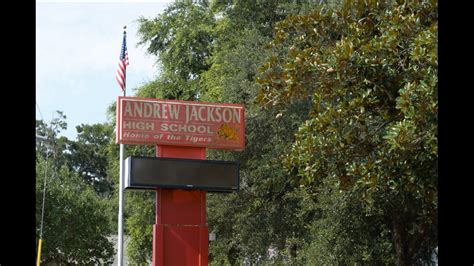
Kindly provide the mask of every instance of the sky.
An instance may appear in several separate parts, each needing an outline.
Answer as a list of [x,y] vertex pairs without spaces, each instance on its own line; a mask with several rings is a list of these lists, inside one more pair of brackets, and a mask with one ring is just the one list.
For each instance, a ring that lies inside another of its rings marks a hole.
[[36,119],[44,119],[48,124],[55,115],[56,110],[62,111],[66,117],[68,128],[60,134],[74,141],[77,135],[76,125],[102,123],[107,121],[106,110],[122,93],[116,79],[116,75],[123,35],[123,26],[127,25],[127,45],[130,63],[127,68],[127,96],[132,96],[136,88],[154,79],[159,73],[159,68],[156,63],[156,57],[146,54],[146,47],[141,46],[137,47],[138,39],[137,33],[139,24],[135,21],[140,17],[153,18],[162,12],[172,0],[154,1],[105,1],[78,0],[74,1],[56,0],[36,0]]

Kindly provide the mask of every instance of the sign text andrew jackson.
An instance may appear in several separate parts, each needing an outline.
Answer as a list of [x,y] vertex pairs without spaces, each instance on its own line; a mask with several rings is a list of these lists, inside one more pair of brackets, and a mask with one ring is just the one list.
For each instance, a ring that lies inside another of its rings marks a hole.
[[117,143],[130,144],[153,144],[203,147],[242,150],[244,146],[244,107],[236,104],[225,104],[182,101],[129,97],[118,97],[117,108]]

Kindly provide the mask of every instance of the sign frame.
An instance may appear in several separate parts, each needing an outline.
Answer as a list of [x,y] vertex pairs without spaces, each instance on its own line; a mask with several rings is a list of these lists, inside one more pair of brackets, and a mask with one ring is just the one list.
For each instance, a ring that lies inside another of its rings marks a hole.
[[[120,96],[117,98],[116,115],[116,144],[151,145],[181,146],[188,147],[203,147],[207,148],[243,151],[245,146],[245,109],[243,105],[237,104],[230,104],[190,101],[186,101],[162,99]],[[172,106],[181,106],[185,108],[178,107],[178,118],[170,119],[170,117],[157,119],[139,118],[125,118],[123,112],[123,105],[126,101],[147,103],[155,106],[160,104],[165,114],[163,105],[167,105],[170,110]],[[199,119],[205,116],[209,119],[208,110],[222,110],[222,113],[215,117],[220,117],[223,121],[208,121],[202,122],[189,120],[189,112],[190,107],[195,113],[191,112],[191,119],[193,113],[197,119],[196,109],[200,107],[199,114]],[[136,125],[139,123],[146,123],[153,124],[153,131],[146,131],[149,129],[123,129],[124,123]],[[239,123],[229,122],[224,121],[226,112],[231,109],[227,114],[235,115],[238,111]],[[188,131],[192,126],[196,132],[173,132],[170,125],[176,125],[175,129],[185,127]],[[143,136],[142,139],[135,139],[124,137],[124,131],[128,132],[135,131],[138,133],[128,133],[128,136]],[[183,112],[186,117],[186,121],[181,120]],[[203,140],[207,140],[207,142],[197,142],[196,139]],[[197,132],[195,130],[205,129],[208,131]],[[156,130],[165,128],[168,132]],[[180,112],[181,109],[185,109],[187,111]],[[171,123],[165,127],[163,126],[168,123]],[[195,137],[199,135],[203,135],[200,137]],[[184,139],[180,138],[185,135]],[[219,124],[220,128],[216,128]]]

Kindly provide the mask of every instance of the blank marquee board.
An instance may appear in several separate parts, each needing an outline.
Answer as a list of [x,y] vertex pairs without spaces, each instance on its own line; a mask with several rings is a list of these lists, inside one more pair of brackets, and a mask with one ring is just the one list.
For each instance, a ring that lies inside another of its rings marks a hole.
[[153,190],[159,187],[165,188],[192,189],[200,189],[209,191],[224,192],[231,192],[239,190],[239,163],[226,161],[200,160],[153,157],[142,157],[130,156],[125,161],[125,189],[144,189]]

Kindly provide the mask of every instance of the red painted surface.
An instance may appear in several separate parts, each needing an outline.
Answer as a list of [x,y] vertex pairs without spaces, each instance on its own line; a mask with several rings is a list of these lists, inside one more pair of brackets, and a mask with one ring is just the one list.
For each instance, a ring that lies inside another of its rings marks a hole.
[[[156,194],[156,220],[153,229],[153,266],[164,265],[208,265],[208,227],[206,223],[206,191],[200,190],[163,189],[159,188]],[[197,159],[205,160],[205,148],[187,147],[165,146],[157,145],[156,157],[163,157]]]
[[117,103],[117,131],[116,142],[124,144],[151,144],[194,147],[202,147],[240,150],[244,150],[244,134],[245,128],[244,109],[243,105],[169,100],[119,96]]

